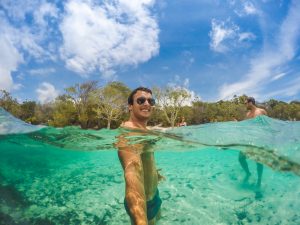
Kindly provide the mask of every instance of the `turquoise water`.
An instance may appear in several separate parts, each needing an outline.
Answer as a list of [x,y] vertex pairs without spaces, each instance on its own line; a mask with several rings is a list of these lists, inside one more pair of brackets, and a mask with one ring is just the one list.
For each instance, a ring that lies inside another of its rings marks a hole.
[[[153,144],[157,167],[162,169],[161,173],[166,177],[166,181],[160,183],[159,187],[162,200],[162,218],[157,224],[294,224],[300,224],[300,171],[300,122],[286,122],[265,117],[259,117],[255,119],[239,122],[217,123],[179,128],[162,132],[151,132],[132,137],[130,141]],[[26,124],[0,109],[0,224],[117,224],[129,224],[129,219],[123,207],[124,189],[123,171],[120,165],[114,145],[117,136],[127,131],[123,130],[112,130],[88,131],[73,127],[59,129],[33,126]],[[245,174],[238,161],[239,150],[247,156],[251,175],[248,182],[243,181]],[[256,160],[264,165],[261,188],[256,188]]]

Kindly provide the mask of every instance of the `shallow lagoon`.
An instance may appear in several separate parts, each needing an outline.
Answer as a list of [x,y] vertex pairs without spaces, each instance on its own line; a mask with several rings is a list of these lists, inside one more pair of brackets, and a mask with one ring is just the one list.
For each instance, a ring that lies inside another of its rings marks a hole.
[[[166,181],[160,183],[159,187],[162,200],[162,218],[158,224],[294,224],[300,224],[300,199],[299,154],[299,122],[286,122],[265,118],[236,123],[229,122],[179,128],[162,133],[152,133],[144,137],[146,141],[157,140],[154,148],[157,167],[162,169],[161,173],[166,177]],[[124,190],[123,172],[113,145],[116,136],[122,131],[118,130],[84,131],[72,127],[61,129],[32,127],[19,121],[2,111],[0,118],[2,133],[0,140],[0,224],[129,224],[129,219],[123,206]],[[238,161],[239,151],[250,152],[248,156],[265,164],[260,195],[257,195],[256,180],[256,162],[248,159],[251,175],[249,182],[243,182],[244,173]]]

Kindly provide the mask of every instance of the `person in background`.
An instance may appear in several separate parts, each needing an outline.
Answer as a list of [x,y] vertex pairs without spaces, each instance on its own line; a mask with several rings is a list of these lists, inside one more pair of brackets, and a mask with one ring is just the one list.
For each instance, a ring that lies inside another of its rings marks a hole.
[[[246,119],[249,119],[254,118],[257,116],[263,115],[267,115],[267,113],[264,109],[256,107],[255,100],[253,97],[248,97],[246,101],[245,102],[246,107],[248,111],[246,115]],[[245,154],[241,152],[239,154],[239,161],[241,166],[245,172],[246,174],[244,181],[244,182],[248,182],[249,177],[251,176]],[[257,166],[257,180],[256,187],[259,189],[261,185],[261,181],[263,172],[263,166],[262,164],[257,162],[256,164]]]
[[182,115],[181,120],[178,124],[178,126],[187,126],[187,124],[185,120],[185,116],[184,118]]

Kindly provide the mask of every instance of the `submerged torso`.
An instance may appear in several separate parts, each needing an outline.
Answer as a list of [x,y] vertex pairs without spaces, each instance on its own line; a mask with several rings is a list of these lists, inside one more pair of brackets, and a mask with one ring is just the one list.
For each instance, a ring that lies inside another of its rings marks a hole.
[[143,166],[144,176],[144,183],[146,199],[147,201],[152,199],[156,192],[158,183],[158,177],[155,162],[154,153],[152,152],[141,153],[141,158]]
[[[140,154],[140,158],[142,163],[144,180],[144,186],[146,201],[152,200],[156,192],[158,184],[158,175],[156,167],[154,154],[152,150],[153,146],[154,145],[156,141],[150,140],[146,140],[141,142],[142,146],[143,146],[141,150],[138,154]],[[127,133],[128,136],[139,136],[139,132],[138,130],[134,130],[131,132]],[[134,129],[134,128],[130,126],[125,126],[128,124],[124,123],[121,127],[129,130]],[[142,130],[140,131],[143,137],[145,131],[148,131],[146,130]],[[131,145],[128,142],[129,146]],[[134,147],[131,149],[135,149]]]

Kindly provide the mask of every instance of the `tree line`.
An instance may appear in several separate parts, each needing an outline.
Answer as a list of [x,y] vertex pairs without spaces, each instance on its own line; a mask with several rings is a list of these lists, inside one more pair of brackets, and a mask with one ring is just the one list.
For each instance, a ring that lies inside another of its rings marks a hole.
[[[118,128],[122,122],[128,118],[127,102],[127,98],[132,90],[122,82],[111,82],[103,86],[99,86],[97,81],[89,81],[81,84],[76,84],[65,89],[63,94],[59,95],[54,101],[42,104],[35,101],[25,101],[20,103],[8,92],[4,90],[0,90],[0,106],[18,118],[32,124],[42,124],[56,127],[73,126],[79,126],[84,129]],[[244,103],[247,98],[247,95],[237,96],[233,96],[232,100],[213,102],[204,102],[199,99],[192,99],[189,91],[181,87],[152,87],[153,93],[157,103],[152,117],[148,124],[151,126],[159,125],[167,127],[174,127],[179,122],[180,118],[184,116],[188,125],[192,125],[213,122],[233,121],[235,120],[239,121],[244,119],[246,112],[246,108]],[[284,120],[300,121],[300,101],[293,101],[289,103],[271,99],[258,105],[266,110],[271,117]]]

